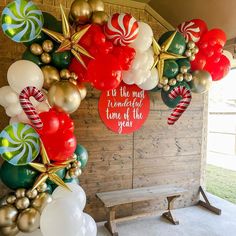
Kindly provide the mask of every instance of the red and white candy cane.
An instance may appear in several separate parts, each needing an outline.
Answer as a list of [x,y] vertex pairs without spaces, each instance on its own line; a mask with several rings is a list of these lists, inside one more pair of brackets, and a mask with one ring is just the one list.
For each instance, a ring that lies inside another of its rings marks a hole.
[[30,97],[34,97],[38,102],[41,102],[45,100],[45,98],[43,94],[40,90],[35,87],[31,86],[29,86],[22,90],[19,96],[19,100],[22,108],[29,119],[35,128],[40,129],[43,127],[43,124],[35,108],[31,102],[30,99]]
[[180,117],[187,108],[189,105],[191,101],[192,97],[190,90],[188,89],[184,86],[177,86],[170,92],[169,97],[169,98],[174,99],[178,97],[179,96],[183,97],[182,98],[181,100],[168,118],[168,125],[173,125]]

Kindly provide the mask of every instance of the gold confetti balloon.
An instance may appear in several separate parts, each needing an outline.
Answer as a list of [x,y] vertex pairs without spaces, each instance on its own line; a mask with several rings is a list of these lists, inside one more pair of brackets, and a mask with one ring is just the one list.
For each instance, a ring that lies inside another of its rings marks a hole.
[[81,102],[81,96],[77,86],[67,80],[63,80],[53,84],[50,88],[48,94],[48,98],[49,102],[52,107],[54,106],[59,110],[63,111],[70,114],[71,113],[75,112],[78,108]]
[[50,40],[45,40],[42,45],[42,47],[43,51],[48,53],[52,51],[54,47],[53,42]]
[[88,0],[88,2],[91,7],[93,12],[100,11],[104,11],[105,5],[104,7],[104,2],[101,0]]
[[84,24],[88,22],[89,21],[92,14],[92,9],[90,5],[87,1],[83,0],[74,0],[74,1],[71,6],[69,16],[76,24]]
[[41,61],[46,64],[49,64],[51,61],[51,57],[49,53],[45,52],[43,53],[42,53],[41,57]]
[[41,45],[37,44],[38,43],[33,43],[30,47],[31,54],[32,52],[34,55],[38,55],[37,56],[42,54],[43,53],[43,49],[42,49]]

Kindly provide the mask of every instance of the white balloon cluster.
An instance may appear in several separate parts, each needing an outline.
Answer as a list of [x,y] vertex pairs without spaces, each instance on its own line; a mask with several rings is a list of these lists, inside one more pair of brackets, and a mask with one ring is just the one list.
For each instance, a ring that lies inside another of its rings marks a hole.
[[136,51],[136,55],[130,70],[123,73],[123,81],[127,84],[132,85],[130,84],[134,84],[138,85],[141,89],[147,90],[150,90],[156,87],[158,83],[158,74],[155,68],[152,71],[151,69],[154,62],[154,53],[151,45],[152,45],[153,32],[150,26],[147,24],[143,22],[139,22],[139,33],[137,37],[134,42],[129,46],[133,47]]
[[[17,122],[30,123],[27,117],[23,111],[19,102],[19,94],[25,87],[29,86],[33,86],[39,89],[42,89],[44,78],[43,74],[41,70],[37,65],[30,61],[24,60],[19,60],[12,64],[9,68],[7,74],[7,79],[10,86],[5,86],[0,89],[0,105],[4,107],[7,115],[11,117],[10,122],[11,123]],[[29,99],[35,107],[38,112],[47,111],[49,107],[46,101],[39,104],[34,98]]]
[[45,207],[42,213],[40,221],[40,228],[43,236],[97,236],[97,227],[95,222],[92,217],[87,214],[83,212],[86,202],[86,196],[84,190],[78,185],[74,183],[67,183],[67,185],[71,190],[71,192],[61,187],[57,187],[53,193],[52,196],[54,200]]

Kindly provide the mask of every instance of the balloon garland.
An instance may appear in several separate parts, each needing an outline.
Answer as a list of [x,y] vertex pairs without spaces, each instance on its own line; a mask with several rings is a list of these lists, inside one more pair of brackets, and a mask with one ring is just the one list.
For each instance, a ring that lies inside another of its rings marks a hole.
[[104,3],[100,0],[73,0],[68,17],[60,5],[62,22],[57,21],[55,17],[48,13],[40,11],[32,1],[14,0],[3,9],[1,21],[3,31],[12,41],[24,43],[26,49],[22,56],[22,60],[15,61],[8,69],[7,78],[9,85],[0,88],[0,103],[5,109],[6,113],[10,118],[10,125],[0,133],[0,153],[4,160],[0,170],[0,177],[3,183],[14,191],[1,199],[0,210],[0,235],[16,235],[20,232],[27,233],[41,233],[45,236],[74,236],[76,231],[78,236],[95,236],[97,232],[96,224],[90,216],[83,212],[86,202],[86,196],[83,190],[78,184],[78,179],[86,165],[88,160],[88,152],[82,145],[77,144],[74,132],[74,123],[69,114],[75,112],[86,97],[87,92],[84,82],[90,83],[92,87],[102,91],[108,91],[116,89],[123,83],[128,86],[138,86],[142,90],[160,91],[163,102],[169,107],[174,109],[168,120],[168,125],[173,125],[181,116],[191,102],[191,92],[198,93],[204,93],[208,91],[212,82],[223,78],[228,72],[230,68],[229,60],[222,54],[226,39],[225,33],[219,29],[208,30],[206,23],[198,18],[180,24],[176,31],[169,31],[165,33],[158,39],[153,36],[153,31],[147,23],[137,20],[131,15],[127,13],[116,13],[109,17],[104,10]]

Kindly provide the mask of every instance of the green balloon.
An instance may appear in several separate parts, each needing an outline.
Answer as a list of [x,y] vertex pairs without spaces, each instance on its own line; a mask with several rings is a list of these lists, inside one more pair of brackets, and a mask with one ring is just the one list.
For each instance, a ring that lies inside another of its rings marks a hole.
[[41,33],[33,40],[29,42],[26,42],[23,44],[27,47],[31,47],[29,46],[32,45],[34,43],[42,44],[43,42],[44,41],[50,38],[46,35],[46,34],[41,31]]
[[4,161],[0,169],[0,177],[2,181],[7,187],[11,189],[26,188],[28,189],[33,187],[35,181],[39,174],[39,172],[38,172],[28,165],[20,166],[16,166],[12,165],[6,161]]
[[179,82],[174,86],[171,87],[169,91],[165,92],[164,90],[161,91],[161,95],[162,99],[165,104],[166,105],[171,108],[175,108],[179,102],[180,102],[181,98],[180,96],[175,99],[172,100],[169,96],[170,92],[176,87],[180,85],[184,86],[189,89],[190,89],[190,88],[187,82],[183,81],[184,82]]
[[[171,53],[174,53],[179,55],[183,55],[183,52],[184,54],[186,48],[186,44],[184,36],[181,33],[177,32],[168,50],[167,51]],[[158,41],[159,45],[161,45],[175,32],[173,31],[168,31],[162,35]]]
[[88,159],[88,153],[86,149],[82,145],[78,144],[76,148],[75,153],[77,156],[77,160],[81,162],[81,168],[84,168],[86,166]]
[[37,56],[32,53],[31,52],[29,49],[25,49],[27,50],[23,53],[22,58],[22,59],[31,61],[40,67],[44,65],[43,63],[38,56]]
[[69,179],[64,179],[62,180],[66,183],[74,183],[79,184],[79,179],[77,178],[73,178]]
[[61,21],[59,21],[52,15],[46,12],[43,12],[44,22],[44,28],[54,31],[61,33],[62,33],[62,25]]
[[[56,175],[60,177],[62,180],[64,178],[66,173],[66,169],[64,169],[66,168],[62,169],[56,172]],[[47,184],[52,186],[53,184],[54,186],[54,182],[48,179],[46,182],[47,182]]]
[[52,64],[58,69],[63,69],[68,68],[68,67],[70,64],[72,56],[70,51],[67,51],[63,52],[53,52],[51,56],[52,56]]
[[179,71],[179,67],[176,61],[174,60],[166,60],[164,63],[164,68],[163,75],[168,78],[173,78],[177,75]]
[[160,88],[157,86],[151,90],[148,91],[150,92],[161,92],[161,88]]
[[190,68],[191,70],[191,65],[189,60],[185,58],[183,59],[179,59],[176,61],[179,66],[179,68],[183,66],[186,66],[189,72]]

